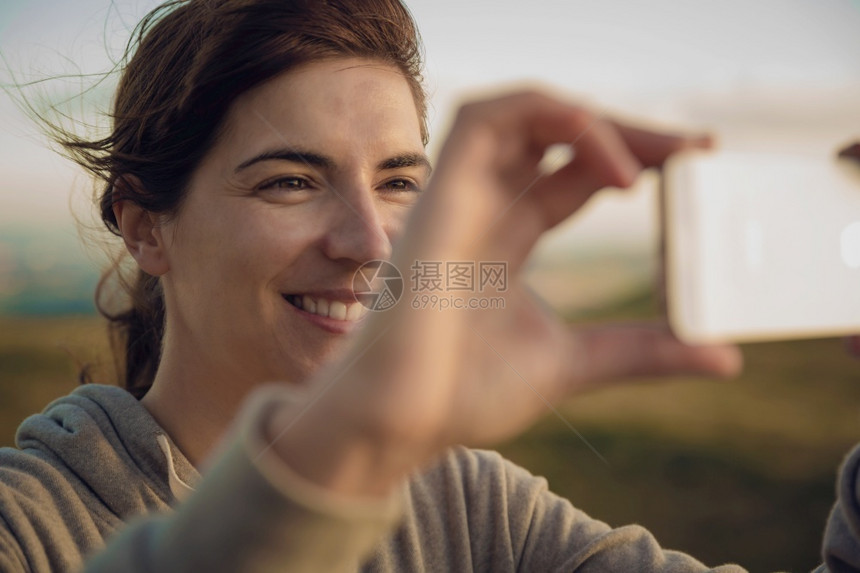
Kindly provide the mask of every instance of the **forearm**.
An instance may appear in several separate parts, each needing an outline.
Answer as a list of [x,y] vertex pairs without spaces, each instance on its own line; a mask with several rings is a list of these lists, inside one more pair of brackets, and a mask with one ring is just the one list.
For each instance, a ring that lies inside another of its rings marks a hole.
[[283,405],[269,418],[266,431],[270,449],[284,464],[305,480],[332,494],[352,498],[384,498],[400,487],[412,471],[432,456],[428,448],[424,445],[396,435],[396,430],[382,428],[382,415],[374,419],[374,413],[361,411],[368,404],[357,401],[350,407],[340,405],[350,400],[333,397],[314,403],[305,411],[290,405]]

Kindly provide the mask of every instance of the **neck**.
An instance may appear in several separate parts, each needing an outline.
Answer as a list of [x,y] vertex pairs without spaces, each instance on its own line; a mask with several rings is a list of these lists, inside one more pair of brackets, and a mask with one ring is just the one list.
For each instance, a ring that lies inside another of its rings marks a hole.
[[230,426],[245,396],[253,386],[249,384],[237,384],[235,380],[226,381],[221,377],[206,374],[188,361],[175,360],[167,353],[162,359],[152,387],[140,401],[186,457],[197,469],[204,462]]

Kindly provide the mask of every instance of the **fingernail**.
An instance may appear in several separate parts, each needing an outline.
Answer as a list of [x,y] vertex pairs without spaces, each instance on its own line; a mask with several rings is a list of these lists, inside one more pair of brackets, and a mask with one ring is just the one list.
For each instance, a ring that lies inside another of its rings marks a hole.
[[743,372],[745,360],[742,349],[738,346],[733,346],[734,351],[731,355],[728,366],[728,377],[733,378],[738,376]]
[[714,147],[716,143],[715,137],[710,134],[700,134],[693,139],[694,144],[698,147],[704,148],[708,149]]

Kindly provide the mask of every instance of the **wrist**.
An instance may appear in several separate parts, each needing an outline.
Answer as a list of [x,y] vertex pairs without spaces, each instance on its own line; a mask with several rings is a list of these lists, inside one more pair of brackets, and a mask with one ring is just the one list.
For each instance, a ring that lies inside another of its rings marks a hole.
[[305,412],[293,405],[281,404],[272,410],[264,424],[266,440],[274,454],[296,474],[314,485],[335,494],[352,497],[375,498],[388,496],[398,487],[418,463],[414,454],[415,449],[394,446],[381,432],[372,431],[349,412],[337,411],[321,399]]

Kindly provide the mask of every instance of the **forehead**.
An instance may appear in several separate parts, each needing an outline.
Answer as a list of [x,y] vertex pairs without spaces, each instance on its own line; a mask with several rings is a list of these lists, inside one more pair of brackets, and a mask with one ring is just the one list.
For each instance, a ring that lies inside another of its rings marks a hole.
[[369,153],[384,153],[392,149],[419,151],[423,148],[419,116],[409,83],[397,69],[387,64],[369,60],[349,58],[310,63],[281,75],[238,97],[227,116],[224,129],[227,151],[240,151],[247,155],[272,145],[287,144],[313,148],[326,147],[334,152],[360,148]]

